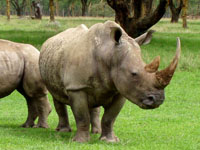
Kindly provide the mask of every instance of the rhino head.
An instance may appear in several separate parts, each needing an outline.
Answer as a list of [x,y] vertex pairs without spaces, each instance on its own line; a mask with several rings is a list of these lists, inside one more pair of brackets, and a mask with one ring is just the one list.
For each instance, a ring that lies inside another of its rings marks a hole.
[[113,42],[112,51],[114,51],[113,56],[111,62],[112,62],[111,77],[115,86],[119,93],[125,97],[133,103],[144,109],[153,109],[159,107],[164,101],[165,97],[164,93],[164,89],[170,82],[177,66],[181,51],[180,42],[179,38],[177,38],[177,50],[175,56],[172,61],[168,67],[162,70],[158,71],[159,66],[160,62],[160,57],[158,56],[149,64],[145,64],[142,59],[139,44],[144,42],[144,35],[138,38],[134,39],[130,37],[124,32],[122,28],[118,27],[112,27],[111,29],[110,36]]

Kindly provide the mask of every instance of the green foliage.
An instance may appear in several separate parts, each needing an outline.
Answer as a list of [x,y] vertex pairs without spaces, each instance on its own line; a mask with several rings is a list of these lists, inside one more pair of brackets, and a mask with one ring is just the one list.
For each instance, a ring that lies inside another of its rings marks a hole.
[[6,0],[1,0],[0,3],[0,14],[2,14],[6,13],[6,6],[5,8],[6,4]]
[[[59,10],[59,15],[62,16],[81,16],[81,6],[82,8],[81,0],[58,0]],[[108,5],[106,1],[107,0],[88,0],[89,7],[90,11],[88,12],[88,16],[105,16],[109,17],[110,16],[114,16],[115,13],[114,12]],[[200,1],[198,0],[189,0],[189,4],[188,13],[190,15],[200,15]],[[49,0],[40,0],[40,1],[42,8],[43,15],[49,15]],[[0,14],[5,15],[6,13],[6,0],[1,0],[0,3]],[[27,0],[26,3],[24,10],[23,15],[30,15],[28,3],[29,4],[30,4],[32,0]],[[158,4],[159,0],[154,0],[153,3],[153,8],[156,8],[157,4]],[[16,14],[16,11],[12,5],[11,6],[11,14]],[[73,3],[74,5],[74,13],[70,12],[72,11],[71,8]],[[167,12],[167,16],[171,15],[169,14],[169,9]],[[22,0],[19,0],[19,2],[20,4]],[[176,2],[176,0],[173,1]],[[34,0],[37,1],[39,0]]]
[[[115,149],[132,150],[200,150],[200,126],[199,122],[200,106],[200,53],[200,49],[199,45],[200,41],[199,21],[188,21],[188,29],[182,29],[182,23],[174,24],[170,24],[169,20],[163,19],[152,28],[157,31],[153,36],[151,43],[141,47],[144,60],[148,63],[157,55],[161,55],[161,68],[166,67],[174,56],[176,45],[176,37],[179,36],[181,40],[182,52],[179,66],[170,84],[166,89],[166,98],[164,104],[156,110],[142,110],[135,105],[127,101],[124,107],[116,120],[114,131],[121,141],[113,144],[103,142],[98,140],[99,135],[91,135],[91,141],[83,144],[72,142],[72,138],[75,134],[76,130],[74,116],[69,108],[69,118],[73,131],[70,133],[62,133],[54,131],[58,122],[58,118],[54,108],[48,119],[50,129],[26,129],[19,127],[25,120],[27,116],[27,109],[25,100],[19,93],[14,92],[9,96],[0,100],[0,150],[22,150],[33,149],[42,150],[46,149],[51,150],[71,149],[92,150],[96,149],[103,150],[111,150]],[[83,23],[90,27],[93,23],[102,22],[111,18],[57,18],[61,26],[57,27],[47,26],[48,22],[48,18],[44,18],[42,21],[25,19],[18,19],[12,16],[11,21],[7,22],[5,17],[0,17],[0,38],[8,39],[19,42],[30,43],[39,48],[46,39],[68,28],[76,26]],[[51,96],[49,96],[52,107],[53,104]],[[103,113],[103,108],[101,112]]]
[[[58,0],[58,4],[59,14],[61,16],[81,16],[82,7],[81,0]],[[87,14],[89,16],[114,16],[114,12],[107,4],[105,0],[88,0],[89,13],[88,11]],[[49,15],[49,0],[40,0],[40,2],[42,9],[43,15]],[[30,7],[29,5],[31,4],[32,0],[26,0],[25,7],[22,11],[23,15],[29,15],[30,13]],[[6,15],[6,0],[1,0],[0,3],[0,14],[5,15]],[[14,8],[12,4],[11,6],[11,14],[16,14],[16,10]],[[21,6],[22,0],[19,0],[18,2],[19,6]],[[39,0],[35,0],[36,2],[39,1]],[[55,0],[54,0],[54,4],[55,4]]]

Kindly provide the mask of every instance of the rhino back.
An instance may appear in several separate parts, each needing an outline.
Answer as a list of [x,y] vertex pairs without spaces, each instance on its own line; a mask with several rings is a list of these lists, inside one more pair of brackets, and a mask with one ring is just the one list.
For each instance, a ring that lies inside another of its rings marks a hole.
[[39,60],[39,51],[31,45],[27,44],[25,44],[17,43],[5,40],[0,40],[0,93],[0,97],[4,97],[11,93],[13,90],[21,88],[25,91],[27,95],[31,97],[34,96],[44,96],[47,92],[46,88],[42,80],[40,75],[38,62]]
[[20,54],[19,49],[18,45],[17,47],[11,43],[5,40],[0,40],[0,98],[1,98],[8,95],[14,90],[15,90],[21,80],[22,74],[23,76],[24,62],[23,57],[21,53]]

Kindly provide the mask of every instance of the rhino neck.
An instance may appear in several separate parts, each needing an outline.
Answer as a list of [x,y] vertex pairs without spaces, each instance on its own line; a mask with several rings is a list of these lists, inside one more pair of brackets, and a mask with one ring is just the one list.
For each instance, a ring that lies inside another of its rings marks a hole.
[[95,37],[93,42],[97,44],[93,47],[93,70],[96,82],[98,82],[99,85],[103,87],[103,89],[110,91],[116,91],[116,89],[114,85],[114,83],[111,77],[112,63],[112,57],[113,55],[111,50],[110,47],[112,47],[111,43],[108,41],[105,42],[106,39],[98,38],[100,37]]

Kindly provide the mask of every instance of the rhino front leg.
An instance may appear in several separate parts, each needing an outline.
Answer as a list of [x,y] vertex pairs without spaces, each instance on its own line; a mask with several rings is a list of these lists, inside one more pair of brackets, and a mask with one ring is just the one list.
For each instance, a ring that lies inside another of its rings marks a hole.
[[58,101],[54,98],[53,99],[55,108],[59,118],[59,122],[57,127],[56,129],[57,131],[66,132],[70,132],[72,131],[70,126],[69,123],[68,115],[66,106],[64,106],[66,105]]
[[101,133],[101,128],[99,116],[100,116],[100,107],[96,107],[98,108],[94,108],[90,110],[90,116],[91,128],[91,132],[95,134],[100,133]]
[[75,92],[69,92],[70,102],[71,107],[76,121],[77,131],[75,137],[74,136],[73,141],[80,142],[85,142],[89,141],[90,137],[89,133],[90,119],[90,115],[88,105],[87,99],[87,95],[83,92],[81,91],[77,91]]
[[112,103],[108,106],[104,107],[105,111],[103,116],[101,124],[102,128],[102,133],[100,139],[100,140],[104,140],[108,142],[118,142],[119,140],[117,136],[115,136],[113,129],[113,125],[116,118],[119,113],[125,102],[125,99],[120,95],[118,95],[114,97]]
[[51,110],[51,106],[46,95],[45,96],[33,98],[33,99],[36,103],[37,108],[38,112],[38,115],[39,117],[37,125],[34,127],[48,128],[47,119],[47,118],[50,113],[52,109]]

